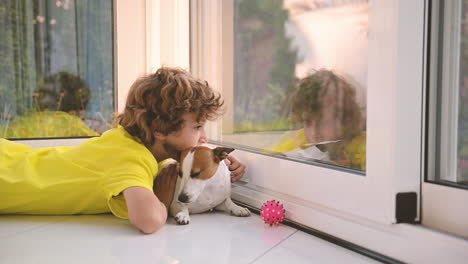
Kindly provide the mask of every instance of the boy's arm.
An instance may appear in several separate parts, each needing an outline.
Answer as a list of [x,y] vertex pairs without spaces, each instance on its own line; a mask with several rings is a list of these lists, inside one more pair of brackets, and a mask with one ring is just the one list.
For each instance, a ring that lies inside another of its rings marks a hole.
[[130,222],[145,234],[149,234],[155,232],[163,226],[167,218],[167,210],[164,204],[160,202],[153,192],[143,187],[129,187],[123,191],[128,210],[128,217]]
[[167,211],[172,201],[175,190],[178,172],[178,164],[172,164],[163,169],[156,178],[154,185],[154,193],[147,189],[142,187],[132,187],[125,189],[123,193],[127,204],[128,212],[128,217],[131,223],[144,233],[148,234],[156,231],[163,226],[167,219]]

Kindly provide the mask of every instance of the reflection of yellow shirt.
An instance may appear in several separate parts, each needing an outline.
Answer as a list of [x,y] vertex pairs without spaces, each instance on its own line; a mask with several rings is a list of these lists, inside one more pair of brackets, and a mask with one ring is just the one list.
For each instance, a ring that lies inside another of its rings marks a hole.
[[265,152],[278,153],[284,153],[292,151],[307,143],[308,143],[307,140],[305,136],[304,129],[301,129],[297,131],[289,131],[282,135],[278,141],[274,144],[270,146],[265,149]]
[[[334,160],[332,155],[330,158],[332,162],[336,162],[340,165],[365,171],[366,167],[366,134],[364,132],[355,138],[350,142],[342,142],[337,144],[344,144],[346,145],[341,145],[345,156],[347,160]],[[289,131],[282,135],[276,143],[266,148],[264,151],[270,153],[281,153],[298,158],[306,157],[306,155],[302,156],[300,151],[304,151],[304,144],[308,143],[303,129],[296,131]],[[321,160],[328,161],[328,153],[325,155],[314,155],[313,159],[322,159],[319,157],[327,157]]]
[[122,194],[125,189],[134,186],[140,186],[152,191],[153,181],[158,169],[158,164],[149,150],[128,133],[122,126],[108,131],[99,137],[93,138],[76,147],[60,147],[36,149],[0,138],[0,214],[93,214],[111,212],[118,217],[123,218],[128,217],[126,204]]

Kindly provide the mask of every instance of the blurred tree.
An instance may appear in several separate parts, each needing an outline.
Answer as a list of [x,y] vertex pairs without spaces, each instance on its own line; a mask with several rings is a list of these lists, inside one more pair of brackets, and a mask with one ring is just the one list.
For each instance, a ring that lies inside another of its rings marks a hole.
[[297,60],[297,52],[291,48],[291,41],[286,35],[285,28],[289,15],[287,10],[283,8],[283,0],[236,0],[235,5],[235,19],[234,26],[235,38],[234,103],[235,107],[234,112],[235,126],[239,127],[244,123],[264,124],[273,122],[286,117],[289,109],[287,102],[288,94],[295,77],[295,67]]
[[458,136],[458,161],[459,159],[458,168],[458,181],[467,184],[468,182],[468,0],[463,0],[462,16],[463,16],[461,28],[461,51],[460,66],[459,93],[459,97]]
[[[16,1],[0,0],[0,98],[0,120],[10,119],[13,115],[25,113],[32,105],[32,99],[31,95],[36,83],[35,66],[34,61],[33,26],[31,19],[33,10],[31,1]],[[4,113],[5,109],[9,109],[9,113]]]

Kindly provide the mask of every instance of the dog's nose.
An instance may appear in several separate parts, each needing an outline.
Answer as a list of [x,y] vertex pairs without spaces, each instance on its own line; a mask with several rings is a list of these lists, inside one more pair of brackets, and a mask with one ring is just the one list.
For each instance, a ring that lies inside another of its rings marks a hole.
[[183,203],[187,203],[189,199],[189,198],[185,193],[181,193],[178,198],[179,201]]

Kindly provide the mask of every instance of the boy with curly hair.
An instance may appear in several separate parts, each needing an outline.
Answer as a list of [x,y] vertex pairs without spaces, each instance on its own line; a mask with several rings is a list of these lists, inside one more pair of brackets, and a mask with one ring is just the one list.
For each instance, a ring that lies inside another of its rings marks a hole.
[[[132,85],[127,98],[125,109],[115,120],[115,127],[98,137],[90,139],[76,147],[33,148],[0,138],[0,214],[40,214],[45,215],[68,214],[94,214],[110,212],[120,218],[127,219],[143,233],[153,233],[165,224],[167,217],[167,211],[172,199],[178,172],[175,164],[160,170],[169,159],[178,159],[181,151],[207,141],[204,129],[205,122],[216,118],[220,115],[223,102],[207,83],[193,77],[186,71],[176,68],[161,68],[155,73],[140,78]],[[234,181],[238,180],[244,172],[245,166],[233,157],[228,157]]]

